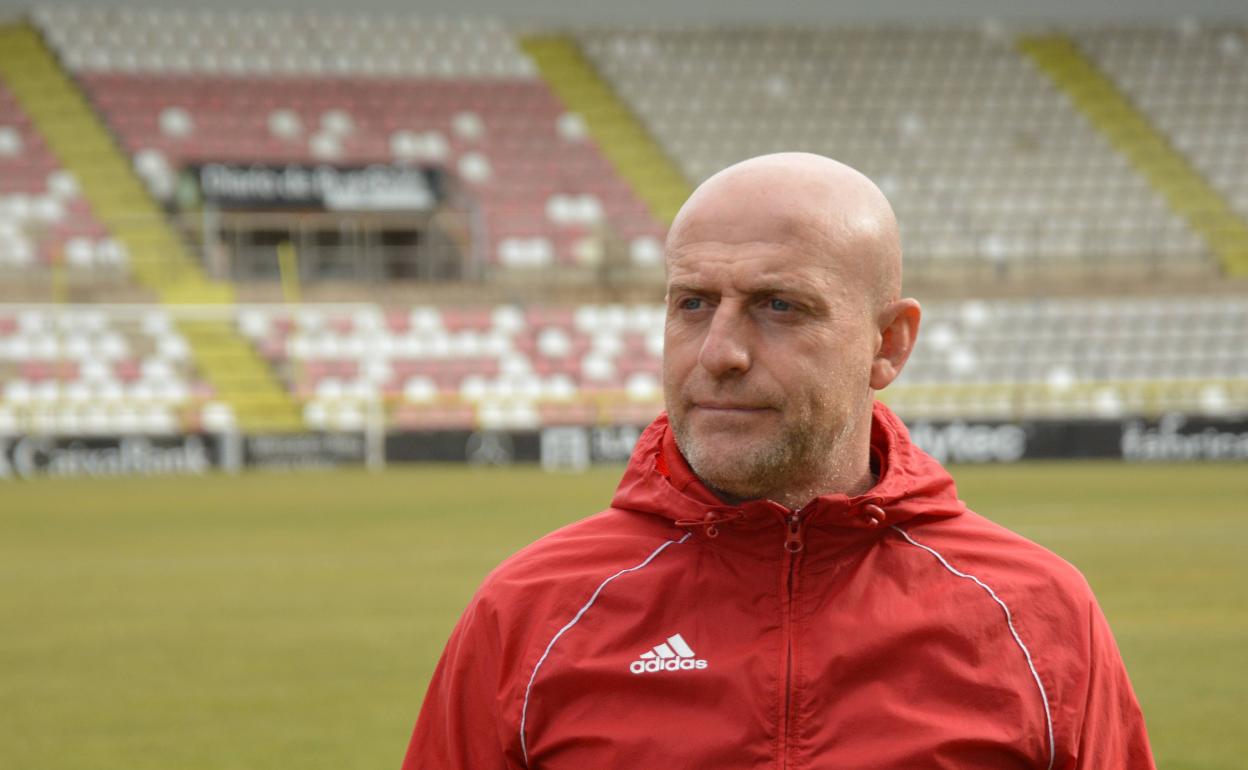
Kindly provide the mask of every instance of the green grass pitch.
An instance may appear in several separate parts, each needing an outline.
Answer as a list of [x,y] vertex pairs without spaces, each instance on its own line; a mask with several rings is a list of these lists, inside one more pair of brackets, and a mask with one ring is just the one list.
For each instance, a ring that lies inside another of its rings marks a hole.
[[[601,509],[615,485],[619,468],[550,477],[533,468],[494,470],[435,466],[395,469],[376,476],[363,471],[166,479],[56,480],[0,483],[0,768],[166,770],[397,768],[429,674],[452,623],[483,575],[504,556],[551,528]],[[1248,736],[1242,728],[1248,695],[1248,465],[1053,464],[956,468],[962,496],[981,512],[1048,546],[1081,568],[1097,591],[1119,641],[1146,713],[1160,768],[1242,769]]]

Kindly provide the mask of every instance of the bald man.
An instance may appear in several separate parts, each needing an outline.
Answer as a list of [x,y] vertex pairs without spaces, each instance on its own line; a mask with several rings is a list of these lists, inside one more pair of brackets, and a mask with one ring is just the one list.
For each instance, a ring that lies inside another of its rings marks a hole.
[[896,221],[887,200],[869,180],[841,163],[805,153],[751,159],[716,174],[696,190],[673,222],[667,241],[667,311],[663,376],[667,410],[641,436],[609,509],[549,535],[509,558],[486,579],[453,633],[434,675],[408,750],[404,769],[541,768],[545,770],[801,768],[836,770],[895,768],[1141,770],[1153,767],[1143,720],[1107,624],[1082,576],[1058,557],[966,509],[946,471],[910,442],[904,426],[872,396],[899,375],[915,343],[921,317],[918,302],[900,297],[901,257]]

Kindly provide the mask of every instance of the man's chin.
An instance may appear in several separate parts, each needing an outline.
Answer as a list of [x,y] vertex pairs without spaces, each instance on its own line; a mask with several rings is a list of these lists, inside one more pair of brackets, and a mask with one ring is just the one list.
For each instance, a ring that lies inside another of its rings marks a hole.
[[751,446],[743,448],[739,436],[735,436],[736,441],[695,440],[688,451],[683,450],[691,468],[702,482],[716,491],[741,500],[763,496],[765,482],[774,481],[773,474],[768,470],[773,463],[769,461],[776,453],[769,447]]

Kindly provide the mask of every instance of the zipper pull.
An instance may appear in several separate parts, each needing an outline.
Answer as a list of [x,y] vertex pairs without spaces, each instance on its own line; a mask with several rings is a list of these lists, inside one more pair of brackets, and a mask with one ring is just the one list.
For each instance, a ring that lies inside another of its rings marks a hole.
[[795,553],[800,552],[803,548],[803,543],[801,530],[800,526],[801,522],[799,515],[795,513],[787,517],[787,528],[785,544],[785,550],[791,553]]

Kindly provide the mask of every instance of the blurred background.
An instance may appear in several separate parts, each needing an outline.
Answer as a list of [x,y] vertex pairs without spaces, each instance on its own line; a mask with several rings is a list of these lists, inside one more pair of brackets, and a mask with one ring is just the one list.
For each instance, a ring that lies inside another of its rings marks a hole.
[[1222,0],[1122,2],[636,2],[630,4],[340,1],[0,3],[0,663],[0,765],[17,768],[396,767],[437,655],[458,613],[488,568],[544,531],[604,507],[639,431],[661,410],[663,235],[676,210],[698,182],[733,162],[765,152],[806,149],[848,162],[875,180],[893,202],[902,227],[907,291],[925,306],[919,347],[899,381],[881,394],[927,450],[950,464],[972,506],[1056,550],[1087,573],[1115,629],[1147,714],[1162,768],[1240,768],[1248,737],[1231,729],[1248,703],[1248,615],[1244,509],[1248,497],[1248,5]]

